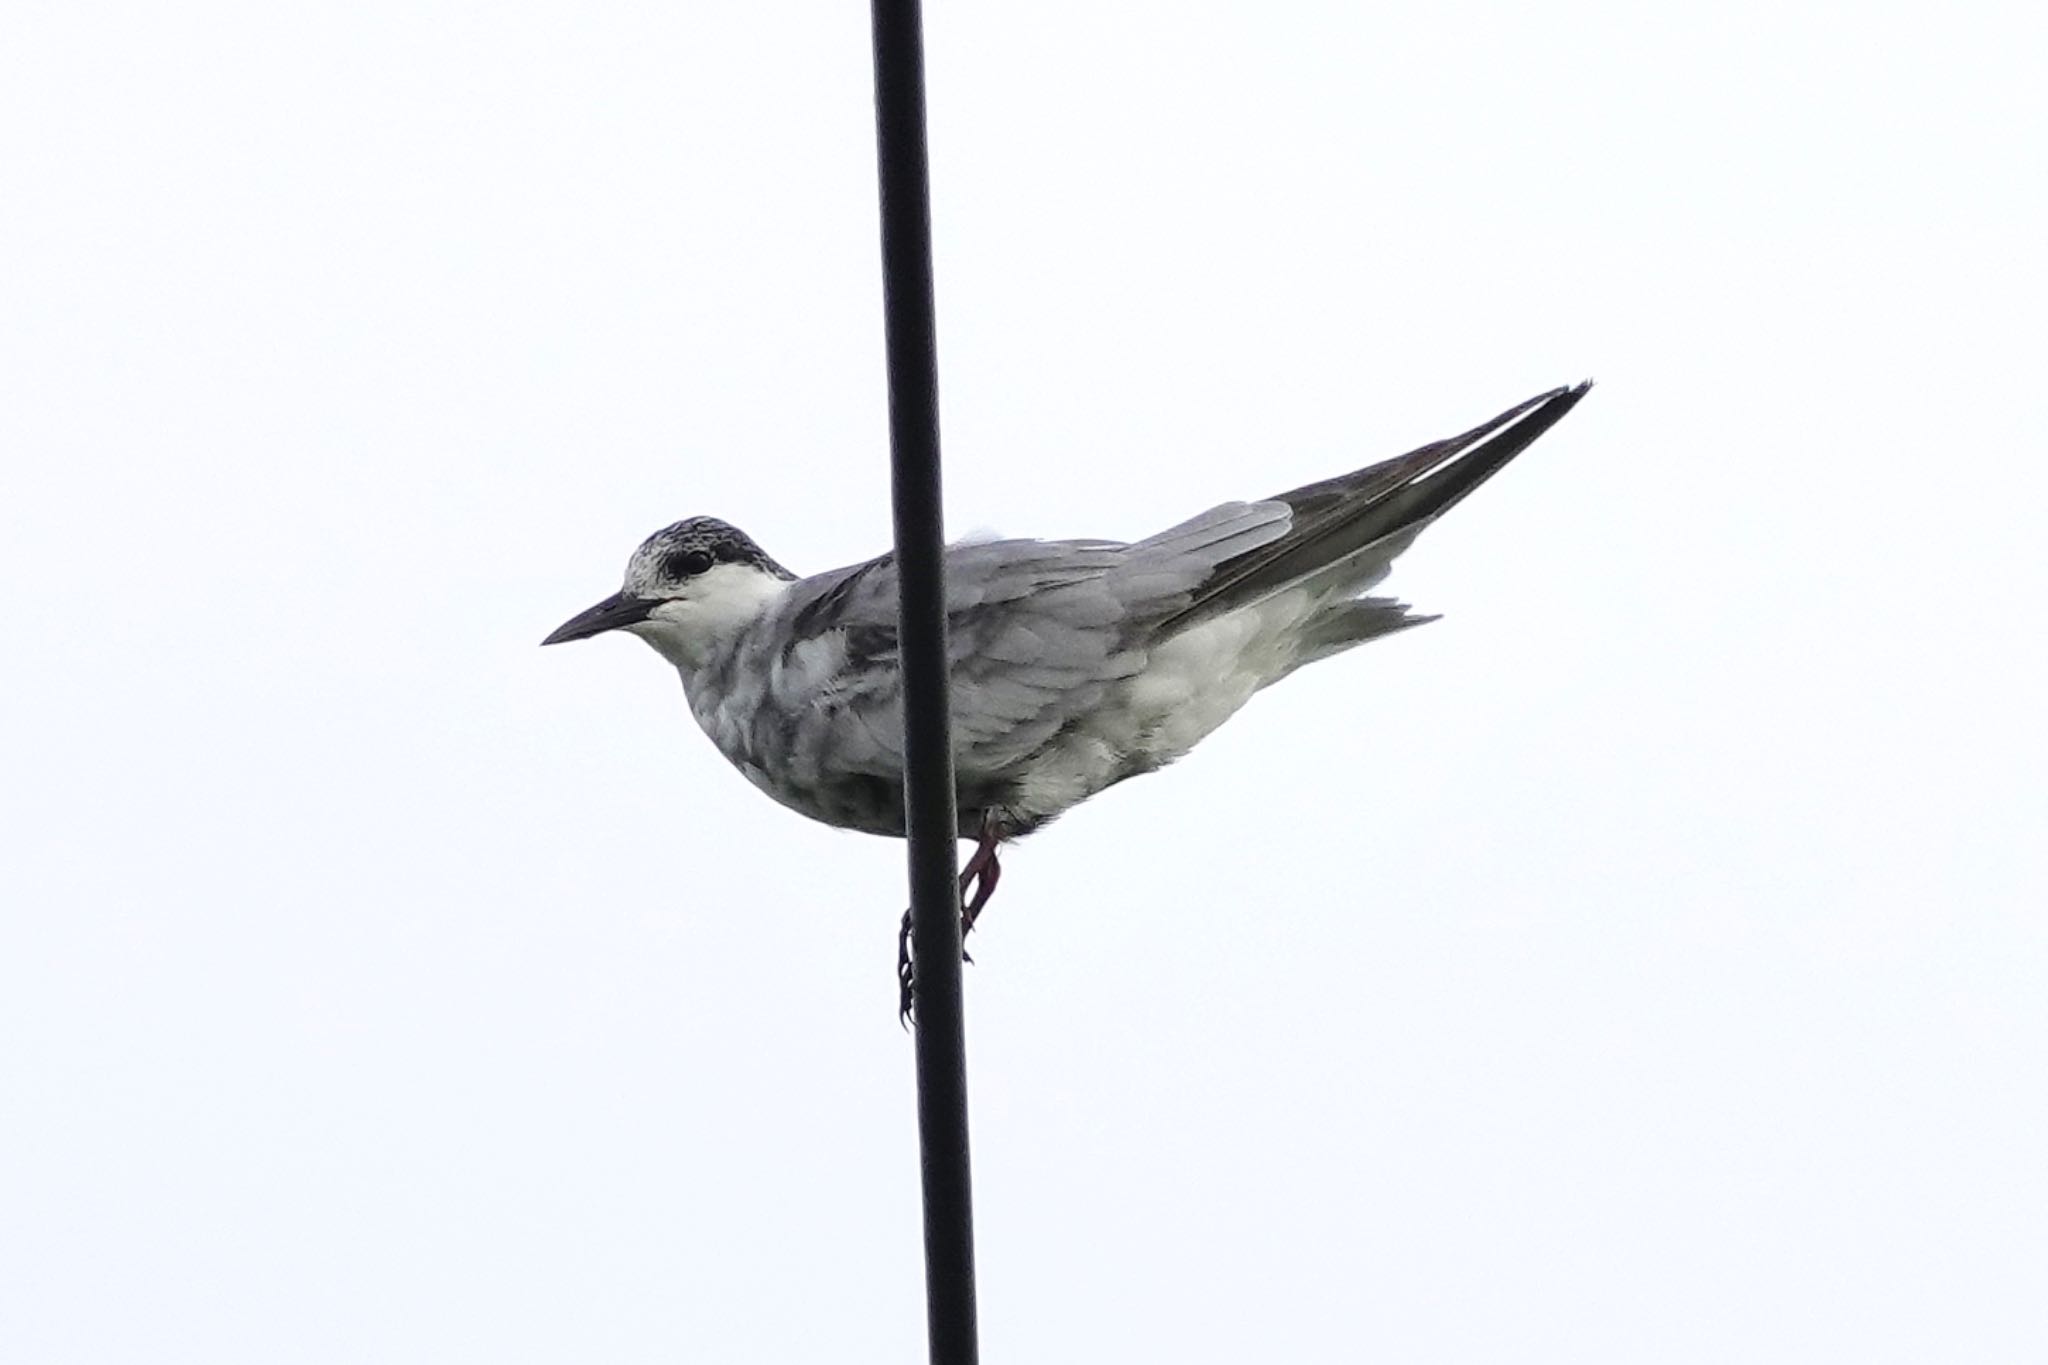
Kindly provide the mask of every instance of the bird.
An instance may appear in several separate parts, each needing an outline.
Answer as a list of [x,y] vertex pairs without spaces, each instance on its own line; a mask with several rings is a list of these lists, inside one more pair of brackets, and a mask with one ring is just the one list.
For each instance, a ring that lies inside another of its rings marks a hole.
[[[964,930],[971,929],[1001,877],[1000,850],[1111,786],[1178,760],[1261,691],[1304,666],[1436,619],[1372,591],[1420,534],[1560,420],[1591,388],[1590,381],[1536,395],[1464,433],[1357,470],[1258,500],[1226,502],[1142,540],[969,539],[946,548],[945,571],[958,836],[976,843],[959,876]],[[656,530],[630,556],[620,590],[562,624],[541,642],[549,646],[621,631],[641,638],[678,672],[691,713],[719,752],[765,795],[814,821],[875,835],[902,837],[905,827],[897,572],[893,553],[804,578],[784,567],[735,525],[698,515]],[[898,957],[905,1017],[912,997],[906,920]]]

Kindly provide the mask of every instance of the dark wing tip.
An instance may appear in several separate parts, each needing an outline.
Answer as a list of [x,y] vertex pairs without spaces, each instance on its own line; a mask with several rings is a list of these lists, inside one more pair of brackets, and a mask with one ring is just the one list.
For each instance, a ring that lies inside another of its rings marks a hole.
[[1224,562],[1184,609],[1163,623],[1176,630],[1257,599],[1378,546],[1393,545],[1382,557],[1389,562],[1415,535],[1490,478],[1559,421],[1587,394],[1593,381],[1587,380],[1530,397],[1461,435],[1431,443],[1401,456],[1274,496],[1293,510],[1291,529],[1278,539]]
[[1572,384],[1559,386],[1529,399],[1486,424],[1476,432],[1467,435],[1477,435],[1497,431],[1530,414],[1543,410],[1552,422],[1561,417],[1580,401],[1595,385],[1595,379],[1587,378]]

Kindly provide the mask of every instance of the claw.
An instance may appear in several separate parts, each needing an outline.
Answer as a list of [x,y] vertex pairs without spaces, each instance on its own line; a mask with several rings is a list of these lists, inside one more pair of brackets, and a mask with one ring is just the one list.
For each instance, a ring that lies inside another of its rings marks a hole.
[[899,984],[899,1025],[907,1032],[911,1024],[914,1006],[914,976],[910,948],[912,924],[911,912],[907,908],[903,915],[899,935],[899,951],[897,969]]
[[[998,837],[992,820],[986,820],[975,850],[960,871],[958,891],[962,906],[962,938],[972,932],[980,914],[993,894],[1001,873],[997,850]],[[914,968],[911,950],[911,912],[906,910],[901,921],[897,970],[899,985],[899,1024],[907,1029],[914,1020]],[[974,959],[963,947],[962,960],[971,965]]]

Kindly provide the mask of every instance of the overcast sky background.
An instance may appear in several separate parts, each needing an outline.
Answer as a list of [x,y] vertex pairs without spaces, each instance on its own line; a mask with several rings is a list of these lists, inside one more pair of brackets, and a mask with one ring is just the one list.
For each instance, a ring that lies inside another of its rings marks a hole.
[[[990,1361],[2035,1361],[2048,1357],[2048,727],[2043,727],[2044,19],[2026,6],[1177,4],[935,5],[930,56],[950,531],[1138,537],[1225,498],[1264,494],[1410,449],[1562,381],[1601,381],[1577,411],[1403,560],[1392,586],[1445,621],[1298,674],[1168,773],[1120,787],[1013,853],[968,974],[984,1347]],[[808,824],[755,794],[694,730],[672,672],[630,638],[540,652],[545,632],[610,590],[640,537],[684,514],[727,516],[800,571],[867,557],[889,536],[867,19],[864,5],[22,4],[0,26],[0,590],[7,677],[0,749],[0,1355],[17,1362],[894,1361],[924,1350],[910,1044],[893,1015],[901,846]]]

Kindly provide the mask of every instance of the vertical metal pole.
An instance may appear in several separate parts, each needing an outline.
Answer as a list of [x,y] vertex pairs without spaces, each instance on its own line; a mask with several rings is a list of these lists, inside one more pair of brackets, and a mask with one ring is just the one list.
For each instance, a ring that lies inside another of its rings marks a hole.
[[929,1354],[934,1365],[974,1365],[978,1358],[970,1185],[954,780],[951,749],[935,335],[921,12],[918,0],[871,0],[896,545],[901,587],[900,632],[916,1026],[914,1030],[924,1214]]

